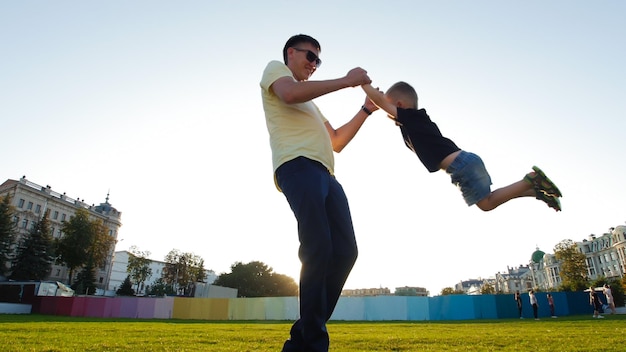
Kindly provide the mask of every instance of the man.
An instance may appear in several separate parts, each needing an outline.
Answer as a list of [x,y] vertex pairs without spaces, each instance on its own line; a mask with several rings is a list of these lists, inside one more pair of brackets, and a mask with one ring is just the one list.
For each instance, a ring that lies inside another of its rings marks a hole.
[[358,86],[372,82],[363,68],[354,68],[341,78],[319,81],[308,81],[321,64],[320,53],[321,49],[317,40],[307,35],[300,34],[292,37],[286,43],[283,50],[283,62],[271,61],[264,70],[261,82],[262,97],[272,152],[275,185],[285,196],[298,222],[299,256],[302,265],[300,275],[300,317],[291,328],[290,337],[283,346],[283,351],[329,351],[329,337],[325,326],[334,309],[344,284],[356,260],[357,247],[347,198],[341,186],[334,177],[334,152],[339,152],[351,141],[366,119],[377,108],[367,99],[352,119],[339,128],[335,130],[311,99],[345,88]]

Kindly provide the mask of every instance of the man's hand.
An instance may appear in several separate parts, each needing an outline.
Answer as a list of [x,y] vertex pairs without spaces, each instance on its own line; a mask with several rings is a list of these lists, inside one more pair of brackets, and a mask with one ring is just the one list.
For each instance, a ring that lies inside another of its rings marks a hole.
[[349,86],[354,87],[359,86],[365,84],[370,84],[371,80],[364,69],[358,67],[349,71],[344,78]]
[[366,96],[364,105],[366,109],[373,113],[375,111],[379,109],[379,107],[377,106]]

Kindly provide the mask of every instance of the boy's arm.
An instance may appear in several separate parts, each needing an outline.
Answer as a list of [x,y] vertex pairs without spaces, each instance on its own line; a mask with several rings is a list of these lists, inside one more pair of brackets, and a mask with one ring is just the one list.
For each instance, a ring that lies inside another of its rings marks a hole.
[[384,93],[379,90],[375,88],[370,84],[365,84],[361,86],[367,95],[370,100],[377,106],[384,111],[389,115],[393,116],[394,118],[397,117],[397,109],[395,105],[391,103],[385,98]]

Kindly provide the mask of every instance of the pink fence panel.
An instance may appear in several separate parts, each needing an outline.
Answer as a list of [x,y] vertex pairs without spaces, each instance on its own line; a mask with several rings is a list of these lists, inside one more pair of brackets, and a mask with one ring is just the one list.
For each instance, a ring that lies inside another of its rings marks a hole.
[[105,317],[105,313],[106,303],[107,298],[101,297],[95,297],[87,297],[85,308],[85,316],[90,317]]
[[87,297],[72,297],[73,300],[72,305],[72,310],[70,313],[71,316],[76,317],[84,317],[85,315],[85,309],[87,305]]
[[104,299],[104,310],[101,315],[105,318],[117,318],[120,314],[120,309],[121,303],[120,301],[116,299],[111,297],[108,297]]
[[56,305],[57,297],[36,297],[36,304],[33,305],[33,313],[36,313],[50,315],[56,315]]
[[[54,314],[57,315],[69,316],[72,315],[72,306],[74,303],[74,297],[54,297],[55,299],[52,307],[54,310]],[[45,297],[48,298],[54,298],[52,297]]]
[[173,315],[174,303],[174,297],[166,297],[164,298],[155,298],[154,318],[159,319],[171,319]]
[[137,298],[133,297],[117,297],[121,302],[120,310],[118,317],[125,318],[138,318],[138,303]]
[[155,314],[154,315],[155,310],[156,300],[155,298],[137,298],[137,317],[144,319],[153,319]]

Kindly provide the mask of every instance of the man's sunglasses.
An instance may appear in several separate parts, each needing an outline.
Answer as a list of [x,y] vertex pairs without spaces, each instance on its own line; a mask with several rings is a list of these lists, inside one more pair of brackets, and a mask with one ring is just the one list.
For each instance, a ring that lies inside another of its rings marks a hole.
[[310,50],[293,47],[291,47],[295,50],[299,52],[306,52],[306,59],[311,63],[315,62],[316,68],[320,67],[322,62],[320,58],[313,52]]

